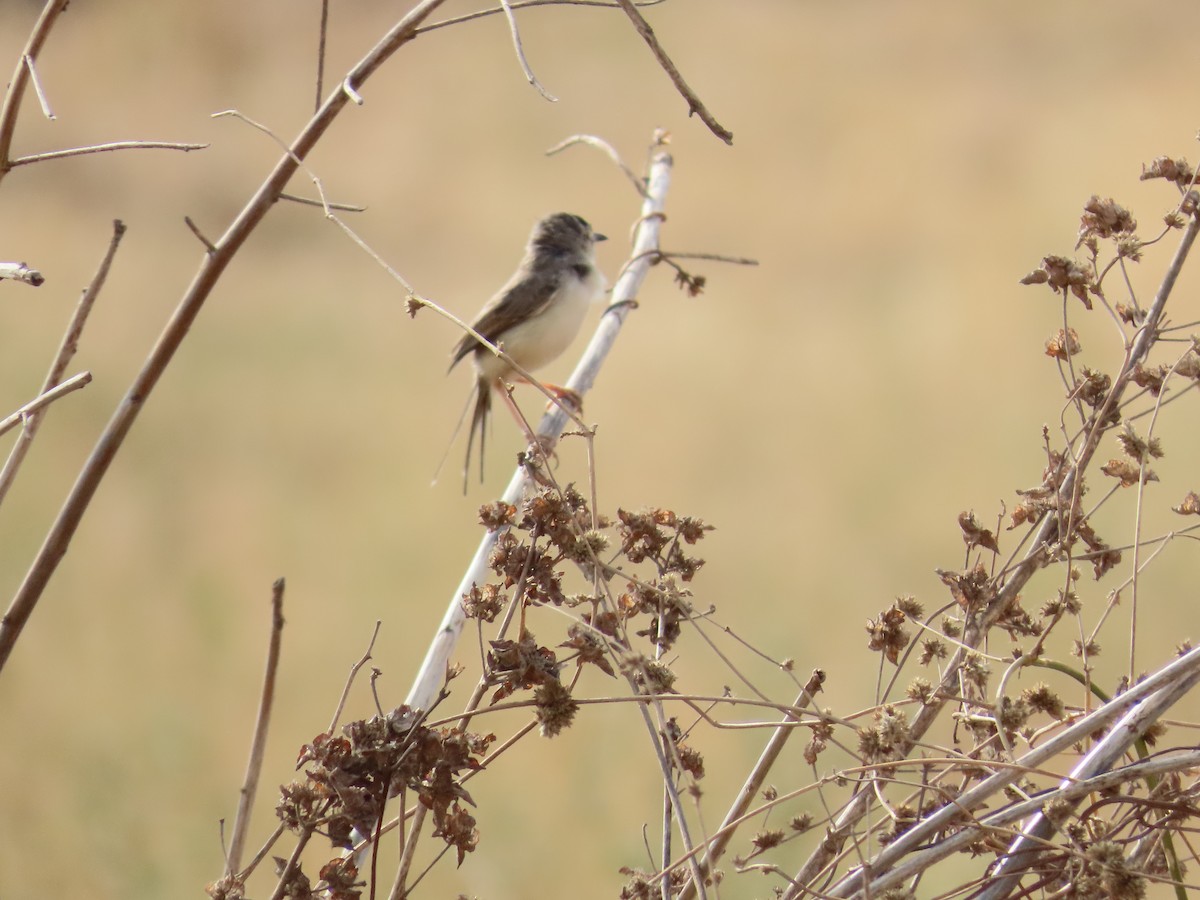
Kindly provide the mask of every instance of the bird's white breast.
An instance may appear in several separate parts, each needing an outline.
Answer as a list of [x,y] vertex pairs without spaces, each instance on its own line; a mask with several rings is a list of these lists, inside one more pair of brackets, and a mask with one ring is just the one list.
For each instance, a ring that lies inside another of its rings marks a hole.
[[[604,276],[593,266],[582,279],[572,270],[568,272],[559,291],[540,314],[514,326],[503,333],[499,339],[502,349],[527,371],[535,370],[551,362],[565,351],[578,334],[590,304],[602,294],[606,286]],[[475,365],[481,377],[489,380],[507,375],[508,366],[489,352],[482,352],[475,355]]]

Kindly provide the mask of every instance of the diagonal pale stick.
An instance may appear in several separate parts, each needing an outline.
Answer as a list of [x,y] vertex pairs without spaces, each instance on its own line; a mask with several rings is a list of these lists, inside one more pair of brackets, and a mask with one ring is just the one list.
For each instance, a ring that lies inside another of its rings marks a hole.
[[[657,252],[664,205],[672,168],[672,159],[663,146],[656,146],[649,165],[647,193],[642,205],[630,258],[612,291],[612,299],[591,341],[566,386],[582,397],[592,386],[630,310]],[[503,533],[503,529],[485,534],[448,606],[406,700],[408,706],[427,710],[444,684],[447,670],[463,627],[464,617],[461,599],[474,585],[486,582],[488,571],[487,561],[498,538]],[[541,420],[536,433],[553,442],[560,436],[568,421],[567,412],[555,405]],[[514,505],[519,501],[529,481],[525,469],[518,467],[503,495],[504,501]]]

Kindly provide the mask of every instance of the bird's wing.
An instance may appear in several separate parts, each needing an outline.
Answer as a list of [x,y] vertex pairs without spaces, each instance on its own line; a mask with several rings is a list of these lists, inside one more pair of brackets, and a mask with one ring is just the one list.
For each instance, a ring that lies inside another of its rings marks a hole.
[[[560,279],[557,274],[533,274],[525,272],[523,266],[504,287],[487,302],[472,324],[475,330],[494,344],[502,341],[504,333],[516,324],[540,316],[551,303],[560,286]],[[464,334],[452,352],[451,369],[466,356],[482,345],[470,334]]]

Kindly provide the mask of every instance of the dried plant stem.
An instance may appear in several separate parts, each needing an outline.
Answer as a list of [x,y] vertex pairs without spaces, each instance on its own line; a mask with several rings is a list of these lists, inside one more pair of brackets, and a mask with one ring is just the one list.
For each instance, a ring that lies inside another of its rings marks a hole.
[[[570,6],[620,9],[618,0],[510,0],[507,6],[513,10],[547,6]],[[418,29],[418,33],[425,33],[473,20],[501,14],[505,11],[497,5],[489,8],[433,22]],[[638,8],[659,5],[667,0],[634,0]]]
[[239,871],[249,828],[249,824],[265,752],[266,739],[273,703],[281,646],[281,637],[284,624],[283,612],[284,578],[279,578],[273,584],[271,602],[272,618],[263,683],[247,768],[239,798],[239,802],[226,865],[226,877]]
[[45,161],[112,151],[132,149],[171,149],[185,152],[208,148],[209,144],[156,141],[119,141],[27,155],[10,160],[9,168]]
[[[408,706],[426,710],[441,688],[463,627],[464,619],[461,598],[475,586],[487,581],[488,559],[501,531],[485,534],[460,583],[454,592],[406,700]],[[649,258],[645,257],[640,264],[628,267],[613,288],[611,304],[566,386],[582,397],[592,386],[631,308],[629,301],[635,297],[650,268]],[[636,257],[657,247],[662,211],[670,181],[672,162],[670,155],[660,146],[655,149],[650,163],[647,196],[643,203],[633,253]],[[558,405],[543,416],[536,433],[552,442],[561,434],[568,420],[567,413]],[[523,468],[518,468],[503,495],[504,501],[515,505],[519,501],[528,483],[528,476]]]
[[[315,116],[310,120],[221,237],[214,242],[215,251],[205,254],[194,278],[144,364],[98,440],[16,594],[0,628],[0,672],[7,661],[16,640],[66,551],[99,485],[132,426],[219,279],[245,241],[271,209],[302,160],[328,130],[349,99],[345,91],[332,92]],[[445,0],[421,0],[347,74],[343,83],[352,87],[362,85],[392,54],[415,37],[416,30]],[[7,170],[8,147],[3,130],[5,114],[0,110],[0,172]]]
[[646,188],[642,180],[622,159],[610,143],[594,135],[578,134],[570,137],[549,148],[545,152],[547,156],[555,155],[572,146],[579,144],[584,144],[595,148],[606,154],[609,158],[622,172],[642,198],[647,197]]
[[271,900],[282,900],[287,891],[292,878],[298,867],[300,858],[313,833],[312,829],[306,828],[299,833],[295,848],[283,868],[277,885],[271,896]]
[[[800,720],[790,710],[774,732],[747,778],[717,831],[717,835],[711,842],[701,865],[701,871],[705,876],[709,875],[732,839],[736,830],[736,825],[749,808],[794,730],[793,724]],[[825,679],[824,672],[816,669],[793,704],[795,709],[801,709],[810,705]],[[694,881],[688,883],[679,895],[679,900],[690,900],[697,894]]]
[[964,828],[951,835],[940,838],[923,849],[917,851],[882,877],[872,882],[871,891],[885,890],[887,885],[898,885],[925,872],[935,863],[961,852],[978,839],[981,833],[1009,828],[1015,822],[1040,811],[1051,798],[1073,803],[1093,793],[1111,790],[1139,780],[1150,779],[1163,774],[1186,771],[1200,765],[1200,750],[1192,749],[1181,753],[1144,760],[1077,781],[1067,781],[1051,795],[1041,794],[1003,808],[979,820],[975,827]]
[[[1119,717],[1124,717],[1113,730],[1132,740],[1139,734],[1130,726],[1146,716],[1147,710],[1157,709],[1161,713],[1161,702],[1176,685],[1193,686],[1200,677],[1200,649],[1196,649],[1165,666],[1156,673],[1067,727],[1017,760],[1017,765],[1001,768],[947,805],[921,820],[869,861],[868,872],[873,880],[869,888],[879,890],[893,882],[889,870],[908,854],[936,840],[937,836],[954,819],[977,808],[1019,777],[1022,772],[1035,769],[1080,741],[1086,739]],[[864,870],[848,876],[826,892],[829,897],[853,897],[866,889]],[[839,825],[848,831],[850,826],[839,821]],[[853,801],[847,812],[856,806]]]
[[521,39],[515,16],[509,0],[499,0],[509,26],[515,52],[524,74],[529,84],[533,86],[547,100],[551,102],[557,102],[558,98],[547,91],[533,73],[525,56]]
[[698,115],[711,132],[727,144],[732,144],[733,134],[717,121],[686,82],[658,40],[653,30],[640,13],[632,0],[616,0],[633,23],[661,66],[671,79],[677,90],[688,103],[690,113]]
[[44,277],[40,271],[29,267],[25,262],[18,263],[0,263],[0,279],[17,281],[35,287],[41,286],[45,281]]
[[372,652],[383,622],[377,619],[368,647],[363,655],[352,666],[327,731],[331,734],[336,727],[343,711],[352,685],[358,673],[372,657]]
[[92,379],[91,372],[83,372],[46,391],[5,418],[0,420],[0,435],[4,434],[23,421],[27,421],[30,416],[65,395],[86,386]]
[[[1106,772],[1116,764],[1131,744],[1200,681],[1200,668],[1194,663],[1182,674],[1170,680],[1160,689],[1129,710],[1078,763],[1059,787],[1064,789],[1074,783]],[[1025,870],[1036,861],[1041,849],[1057,828],[1040,808],[1008,848],[993,871],[988,888],[979,896],[979,900],[1003,900],[1016,889]],[[1081,796],[1071,800],[1071,808],[1081,800]],[[1197,656],[1196,650],[1188,656]]]
[[[41,390],[43,394],[61,382],[69,363],[77,351],[79,339],[95,301],[105,282],[113,260],[126,228],[120,220],[114,220],[113,231],[107,250],[89,284],[82,294],[46,375]],[[38,431],[43,413],[39,411],[28,418],[24,429],[12,448],[0,474],[0,502],[2,504]],[[3,629],[0,627],[0,641],[3,641]]]
[[320,0],[320,18],[318,32],[317,66],[314,110],[320,110],[324,89],[324,80],[326,53],[326,47],[328,27],[329,0]]
[[[1102,437],[1110,411],[1119,405],[1138,365],[1144,362],[1155,339],[1165,306],[1200,229],[1200,220],[1191,216],[1144,322],[1134,338],[1104,402],[1094,412],[1083,442],[1060,481],[1059,496],[1061,510],[1074,510],[1079,476],[1089,465]],[[1033,528],[1033,537],[1023,558],[1007,574],[1007,579],[987,608],[967,622],[961,644],[945,667],[938,697],[956,696],[960,670],[970,651],[963,648],[979,646],[992,626],[1044,563],[1049,545],[1065,527],[1056,512],[1048,512]],[[783,896],[784,900],[797,900],[805,888],[835,857],[856,823],[866,815],[871,805],[871,793],[858,792],[827,830],[825,839],[794,876]],[[908,839],[914,833],[930,834],[920,827],[936,815],[916,826],[870,861],[869,870],[873,873],[884,871],[898,859],[901,851],[911,849]],[[910,728],[911,742],[915,746],[939,717],[946,701],[940,699],[921,708]],[[843,881],[836,896],[848,896],[858,890],[860,875]]]

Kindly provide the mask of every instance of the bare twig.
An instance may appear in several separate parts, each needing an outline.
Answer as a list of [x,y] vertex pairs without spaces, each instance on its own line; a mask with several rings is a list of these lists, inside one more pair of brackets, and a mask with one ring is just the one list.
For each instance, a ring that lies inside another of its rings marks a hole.
[[92,379],[91,372],[83,372],[73,377],[40,395],[0,421],[0,436],[26,419],[27,417],[70,392],[77,390],[87,385]]
[[322,102],[326,53],[326,47],[328,24],[329,0],[321,0],[321,9],[319,27],[318,52],[316,82],[315,111],[319,111]]
[[653,30],[640,13],[632,0],[617,0],[649,47],[660,65],[669,76],[678,91],[688,103],[690,113],[698,115],[712,133],[728,144],[732,144],[733,134],[718,123],[698,97],[687,84],[659,42]]
[[[113,222],[113,233],[106,251],[93,278],[82,294],[41,387],[40,393],[44,393],[61,382],[67,368],[77,349],[80,336],[95,301],[105,282],[117,249],[125,232],[125,225],[119,219]],[[0,504],[4,500],[36,435],[44,412],[35,412],[26,421],[25,427],[12,448],[0,474]],[[5,638],[5,629],[0,625],[0,644]]]
[[[799,721],[793,712],[789,711],[770,738],[718,829],[718,836],[709,844],[707,853],[700,866],[705,875],[711,872],[735,833],[735,824],[745,813],[761,788],[771,768],[778,758],[794,729],[791,724]],[[801,709],[810,705],[825,680],[825,672],[816,669],[794,703],[794,709]],[[679,900],[689,900],[696,895],[696,883],[689,881],[679,896]],[[665,869],[670,860],[663,863]]]
[[[512,10],[546,6],[574,6],[619,9],[619,4],[614,0],[519,0],[508,3]],[[505,11],[497,6],[441,20],[421,27],[417,33],[425,33],[473,20],[501,14]],[[635,5],[640,8],[659,5],[667,0],[635,0]]]
[[202,232],[189,215],[184,217],[185,223],[194,236],[201,242],[210,254],[216,252],[216,247]]
[[[625,163],[612,145],[603,139],[596,136],[584,134],[578,134],[567,138],[545,151],[547,156],[554,155],[572,146],[581,144],[593,147],[602,151],[625,175],[632,184],[639,195],[645,198],[647,194],[644,180],[640,177]],[[666,138],[664,134],[660,139],[665,142]]]
[[[0,626],[0,672],[7,661],[15,642],[65,553],[94,494],[138,416],[217,282],[242,245],[270,210],[303,159],[334,122],[349,98],[345,91],[332,92],[316,115],[303,127],[291,146],[215,244],[214,253],[206,253],[192,282],[91,453],[16,594]],[[345,85],[362,84],[400,48],[415,38],[417,27],[442,4],[445,0],[421,0],[357,63],[344,79]],[[0,171],[5,171],[8,146],[4,141],[3,114],[0,110]]]
[[31,268],[25,262],[13,263],[0,263],[0,279],[5,279],[17,281],[36,287],[41,286],[45,280],[41,272]]
[[25,55],[24,60],[29,71],[30,78],[42,109],[43,115],[50,120],[55,120],[56,117],[51,109],[38,77],[34,61],[31,55]]
[[538,90],[541,95],[550,102],[557,102],[558,98],[548,92],[535,76],[532,71],[525,56],[519,31],[513,10],[509,0],[499,0],[509,25],[515,52],[527,81]]
[[9,168],[45,161],[104,152],[132,149],[167,149],[185,152],[209,148],[209,144],[151,141],[118,141],[107,143],[34,154],[13,159],[8,164]]
[[281,637],[284,624],[283,612],[284,578],[279,578],[273,584],[271,601],[272,619],[263,684],[247,768],[240,794],[238,807],[226,865],[226,877],[238,872],[249,828],[249,823],[261,771],[272,707],[281,646]]
[[368,207],[361,205],[330,202],[324,202],[321,200],[302,197],[288,193],[282,192],[279,199],[294,202],[303,205],[317,206],[328,210],[332,210],[354,212],[362,212],[366,211]]
[[340,698],[327,732],[332,733],[336,727],[348,698],[351,687],[358,673],[369,661],[382,624],[381,620],[377,620],[367,648],[362,657],[351,667]]
[[0,110],[0,180],[11,168],[10,155],[17,120],[26,87],[29,83],[30,67],[26,60],[36,60],[58,17],[68,6],[69,0],[48,0],[41,13],[20,56]]

